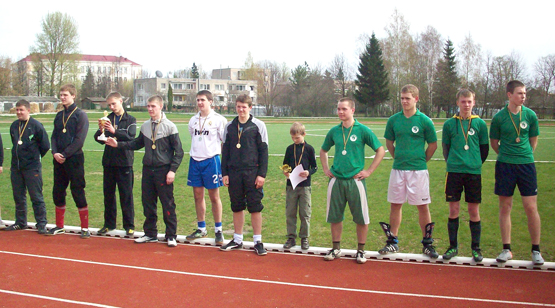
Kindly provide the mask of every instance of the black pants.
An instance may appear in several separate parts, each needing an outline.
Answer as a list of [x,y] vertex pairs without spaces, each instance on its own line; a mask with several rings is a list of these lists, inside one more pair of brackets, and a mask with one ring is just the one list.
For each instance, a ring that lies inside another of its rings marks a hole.
[[43,227],[47,224],[45,203],[43,196],[43,189],[42,172],[40,168],[35,170],[18,170],[12,167],[11,172],[11,180],[16,211],[15,216],[15,224],[25,227],[27,226],[27,200],[26,193],[28,190],[32,204],[37,228]]
[[151,167],[143,166],[142,187],[142,200],[145,218],[143,227],[146,236],[153,237],[157,237],[157,202],[159,198],[162,205],[163,215],[164,222],[166,226],[166,239],[176,238],[177,221],[176,212],[176,207],[173,194],[173,184],[167,185],[166,180],[166,176],[169,171],[170,165],[159,167]]
[[87,206],[87,203],[85,193],[85,188],[86,184],[84,174],[84,154],[77,154],[66,159],[64,163],[60,164],[54,159],[53,166],[54,164],[54,174],[53,197],[54,204],[58,207],[66,205],[66,190],[69,185],[74,200],[78,208],[83,208]]
[[104,227],[115,230],[116,226],[117,211],[116,196],[116,184],[118,188],[123,220],[123,228],[126,230],[135,229],[134,222],[134,212],[133,189],[134,178],[133,169],[130,165],[129,167],[104,167],[104,179],[103,184],[105,212],[104,213]]

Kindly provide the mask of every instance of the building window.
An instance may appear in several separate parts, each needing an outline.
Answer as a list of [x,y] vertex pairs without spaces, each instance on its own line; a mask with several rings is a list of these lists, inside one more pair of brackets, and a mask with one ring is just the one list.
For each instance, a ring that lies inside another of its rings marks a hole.
[[210,90],[210,85],[208,84],[200,84],[200,90]]
[[187,83],[186,85],[186,89],[189,90],[195,89],[194,88],[194,84],[190,83]]
[[85,68],[86,67],[82,66],[80,68],[80,73],[85,73]]
[[236,90],[239,91],[245,91],[245,85],[236,85]]
[[81,76],[81,81],[84,82],[85,81],[85,77],[83,76]]
[[127,74],[127,67],[124,67],[123,70],[124,73]]
[[103,73],[106,74],[106,67],[103,67]]
[[222,84],[216,84],[215,86],[215,90],[222,90],[223,92],[224,88],[224,85]]
[[139,90],[143,90],[143,84],[138,84],[137,86]]
[[143,97],[142,96],[138,96],[138,102],[141,103],[143,102]]
[[166,83],[161,83],[161,89],[166,89]]
[[98,71],[97,71],[99,75],[101,72],[101,68],[102,67],[98,66]]
[[182,90],[183,88],[183,84],[181,83],[173,83],[172,86],[173,89],[176,90]]
[[124,77],[124,82],[127,82],[127,77]]

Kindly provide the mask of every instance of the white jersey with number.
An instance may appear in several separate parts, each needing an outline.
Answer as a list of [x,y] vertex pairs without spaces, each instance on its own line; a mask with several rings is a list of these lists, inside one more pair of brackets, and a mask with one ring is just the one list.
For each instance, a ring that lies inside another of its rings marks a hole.
[[196,114],[190,119],[188,127],[192,140],[190,152],[190,155],[194,160],[199,161],[205,160],[221,154],[221,148],[224,138],[225,125],[227,124],[227,119],[213,110],[211,110],[207,117],[201,117],[200,112]]

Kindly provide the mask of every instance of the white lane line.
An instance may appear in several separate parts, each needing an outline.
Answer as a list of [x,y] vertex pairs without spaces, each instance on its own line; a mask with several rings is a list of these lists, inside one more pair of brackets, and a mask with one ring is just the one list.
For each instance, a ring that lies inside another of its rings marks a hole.
[[492,303],[538,306],[555,307],[555,304],[540,303],[511,301],[461,297],[423,294],[369,290],[315,285],[295,283],[256,279],[216,275],[169,270],[143,267],[108,263],[73,259],[22,253],[5,251],[0,251],[0,253],[39,258],[80,263],[87,264],[100,265],[120,268],[133,269],[146,271],[167,273],[201,277],[234,280],[278,285],[304,287],[309,288],[329,290],[376,294],[426,298],[454,300],[457,301],[466,301]]
[[117,308],[119,307],[88,302],[69,300],[60,298],[45,296],[34,294],[19,292],[12,291],[0,289],[0,293],[3,293],[15,295],[24,296],[54,301],[83,305],[96,307],[109,308]]

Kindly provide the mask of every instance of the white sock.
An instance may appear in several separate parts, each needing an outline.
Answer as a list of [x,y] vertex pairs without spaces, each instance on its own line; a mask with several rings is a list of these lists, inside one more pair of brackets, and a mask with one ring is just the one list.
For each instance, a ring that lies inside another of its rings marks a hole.
[[218,226],[220,227],[215,227],[215,232],[217,233],[218,232],[222,232],[223,228],[222,230],[222,226]]
[[260,235],[253,235],[253,239],[254,243],[261,242],[262,242],[262,236]]
[[243,240],[243,234],[238,234],[234,233],[233,239],[237,244],[241,244]]

